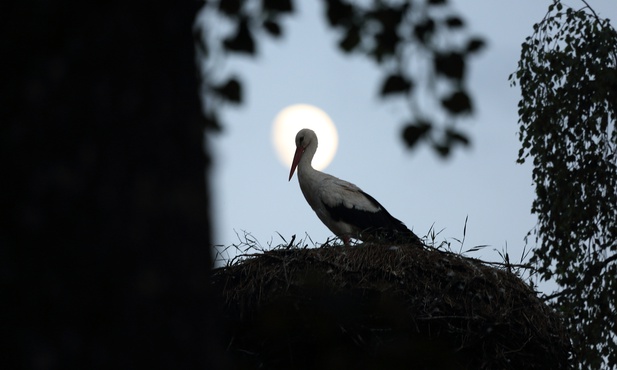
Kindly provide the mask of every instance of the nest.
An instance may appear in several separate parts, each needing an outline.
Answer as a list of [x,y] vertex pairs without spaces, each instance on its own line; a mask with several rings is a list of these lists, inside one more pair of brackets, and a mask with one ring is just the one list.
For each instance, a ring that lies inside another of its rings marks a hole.
[[227,353],[233,368],[302,369],[566,369],[570,352],[569,342],[559,316],[539,299],[533,290],[505,266],[500,267],[453,253],[413,246],[396,246],[376,244],[365,244],[357,247],[327,246],[316,248],[281,248],[247,256],[233,264],[213,271],[213,283],[223,305],[223,320]]

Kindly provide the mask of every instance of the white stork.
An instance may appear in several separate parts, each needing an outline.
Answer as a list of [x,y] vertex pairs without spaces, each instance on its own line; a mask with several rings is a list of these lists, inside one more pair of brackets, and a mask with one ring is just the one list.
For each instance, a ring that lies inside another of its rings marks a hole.
[[305,198],[320,219],[330,230],[344,241],[345,245],[349,245],[350,238],[365,240],[369,238],[381,238],[390,241],[408,242],[421,245],[420,239],[399,220],[395,218],[374,198],[353,184],[316,170],[312,167],[311,163],[318,146],[318,140],[316,134],[311,129],[301,129],[295,137],[296,149],[289,176],[290,181],[297,166],[299,184]]

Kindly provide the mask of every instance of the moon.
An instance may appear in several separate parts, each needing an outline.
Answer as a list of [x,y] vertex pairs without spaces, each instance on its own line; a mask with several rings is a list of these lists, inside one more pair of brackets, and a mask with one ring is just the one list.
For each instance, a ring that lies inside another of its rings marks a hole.
[[312,163],[313,167],[319,170],[325,169],[332,161],[336,153],[338,145],[338,134],[335,125],[328,115],[322,110],[314,106],[303,104],[297,104],[286,107],[277,114],[274,120],[272,128],[272,141],[281,162],[288,168],[291,166],[295,150],[295,137],[298,131],[304,128],[308,128],[314,131],[318,137],[318,149]]

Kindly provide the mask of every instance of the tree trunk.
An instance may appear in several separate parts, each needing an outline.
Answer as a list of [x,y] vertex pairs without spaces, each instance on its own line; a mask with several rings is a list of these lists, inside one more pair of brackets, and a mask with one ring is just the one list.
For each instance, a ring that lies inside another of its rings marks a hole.
[[192,33],[193,20],[200,3],[192,1],[38,1],[30,2],[15,1],[3,7],[1,52],[7,65],[0,87],[1,106],[0,147],[3,160],[7,160],[2,177],[0,243],[0,278],[2,282],[5,320],[13,326],[8,339],[15,368],[55,369],[112,368],[217,368],[213,305],[208,280],[211,265],[208,179],[209,159],[204,143]]

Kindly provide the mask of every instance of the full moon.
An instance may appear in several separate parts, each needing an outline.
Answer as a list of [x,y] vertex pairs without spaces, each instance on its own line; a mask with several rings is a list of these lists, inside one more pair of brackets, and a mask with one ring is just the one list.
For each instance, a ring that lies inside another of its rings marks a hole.
[[322,110],[314,106],[303,104],[298,104],[286,107],[278,113],[274,120],[272,131],[272,138],[275,149],[281,162],[289,168],[292,162],[295,150],[295,137],[298,131],[304,128],[308,128],[314,131],[318,138],[318,149],[312,163],[313,167],[321,171],[328,166],[334,158],[338,145],[338,136],[336,128],[333,122],[327,114]]

